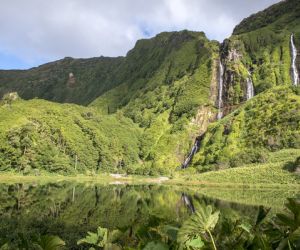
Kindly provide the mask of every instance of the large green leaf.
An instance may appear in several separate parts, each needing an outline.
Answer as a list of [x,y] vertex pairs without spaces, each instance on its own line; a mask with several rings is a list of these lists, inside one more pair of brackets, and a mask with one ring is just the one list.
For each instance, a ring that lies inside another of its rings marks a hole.
[[79,245],[85,243],[95,245],[97,245],[98,239],[98,235],[96,233],[88,232],[88,234],[85,238],[78,240],[77,244]]
[[240,228],[249,233],[250,233],[252,227],[251,224],[247,223],[243,222],[245,223],[243,223],[237,226]]
[[98,226],[97,233],[88,232],[88,235],[84,238],[79,240],[77,243],[79,245],[84,243],[96,246],[103,247],[108,243],[108,229],[99,227]]
[[266,208],[262,206],[259,206],[259,210],[256,220],[255,226],[258,226],[266,217],[270,210],[270,208]]
[[118,230],[114,230],[110,231],[106,228],[98,227],[97,232],[97,233],[88,232],[88,234],[85,238],[81,239],[77,242],[78,245],[82,244],[86,244],[91,245],[97,247],[101,247],[101,248],[114,250],[115,249],[120,249],[120,247],[116,244],[112,244],[119,239],[122,234],[122,232]]
[[300,227],[294,231],[290,234],[289,239],[291,241],[300,241]]
[[217,223],[219,218],[219,211],[217,211],[213,212],[212,207],[211,205],[204,207],[199,207],[198,211],[189,218],[183,225],[180,229],[178,233],[178,237],[177,239],[178,243],[183,244],[184,244],[189,240],[196,238],[199,236],[203,235],[206,233],[210,233],[211,230],[213,230]]
[[266,237],[265,235],[257,235],[254,240],[254,248],[252,249],[268,250],[272,250],[272,246],[271,248],[269,241]]
[[294,219],[291,215],[281,214],[277,214],[277,217],[280,223],[284,225],[292,228],[296,227],[296,225],[297,225],[295,220]]
[[191,239],[186,242],[185,244],[187,247],[191,247],[196,250],[197,249],[201,249],[204,245],[204,243],[200,237],[199,236],[194,239]]
[[34,244],[38,249],[45,250],[58,250],[63,249],[61,248],[65,246],[65,242],[57,236],[53,236],[47,235],[46,236],[42,236],[39,240],[39,241]]

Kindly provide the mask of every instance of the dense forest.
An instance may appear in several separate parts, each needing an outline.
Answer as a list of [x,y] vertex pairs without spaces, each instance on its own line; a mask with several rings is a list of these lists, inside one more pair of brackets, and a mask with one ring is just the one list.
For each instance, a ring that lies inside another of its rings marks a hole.
[[271,155],[281,151],[288,155],[293,152],[291,171],[297,171],[300,152],[300,84],[299,80],[300,64],[300,1],[289,0],[281,2],[243,20],[233,31],[233,35],[221,43],[209,40],[203,32],[182,31],[161,33],[150,39],[139,40],[125,57],[80,59],[66,58],[27,70],[0,70],[0,94],[2,98],[0,105],[0,171],[37,175],[53,173],[68,175],[79,173],[91,175],[101,172],[112,172],[147,175],[170,175],[182,167],[195,172],[201,172],[238,167],[248,164],[258,164],[282,162],[281,168],[286,163],[284,155],[279,159]]

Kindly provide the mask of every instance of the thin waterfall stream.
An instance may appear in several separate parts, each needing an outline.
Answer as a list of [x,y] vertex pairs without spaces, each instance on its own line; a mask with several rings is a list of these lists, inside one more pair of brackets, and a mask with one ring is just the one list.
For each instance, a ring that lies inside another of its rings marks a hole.
[[219,76],[218,97],[218,111],[217,118],[218,120],[222,118],[223,114],[222,108],[223,106],[223,102],[222,98],[223,94],[223,82],[224,72],[224,68],[222,63],[220,59],[219,66]]
[[297,55],[297,51],[296,47],[294,43],[294,34],[291,34],[290,41],[291,45],[292,59],[292,69],[293,83],[296,87],[297,86],[299,82],[299,76],[296,64]]
[[254,95],[254,88],[253,83],[251,78],[251,74],[248,70],[249,76],[246,81],[247,83],[247,87],[246,98],[247,100],[251,99]]
[[[224,68],[220,58],[219,66],[219,70],[218,93],[218,111],[217,118],[218,120],[222,118],[223,116],[223,110],[222,112],[223,102],[222,98],[223,96],[223,86]],[[196,138],[195,142],[188,156],[184,161],[181,166],[181,169],[183,169],[187,168],[194,156],[197,152],[199,149],[201,138],[197,137],[199,138]]]
[[183,163],[181,167],[183,169],[187,168],[191,161],[194,155],[195,155],[199,148],[199,141],[200,140],[196,139],[194,144],[188,156]]

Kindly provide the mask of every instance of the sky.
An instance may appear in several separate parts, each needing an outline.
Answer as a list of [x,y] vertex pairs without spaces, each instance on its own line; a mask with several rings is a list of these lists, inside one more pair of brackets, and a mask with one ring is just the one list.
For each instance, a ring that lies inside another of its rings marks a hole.
[[204,31],[209,39],[213,39],[221,41],[232,33],[233,28],[244,18],[271,5],[280,0],[49,0],[0,0],[0,69],[25,69],[68,56],[76,58],[84,58],[102,56],[125,56],[127,51],[134,47],[135,42],[139,39],[152,37],[163,31],[176,31],[186,29],[196,31]]

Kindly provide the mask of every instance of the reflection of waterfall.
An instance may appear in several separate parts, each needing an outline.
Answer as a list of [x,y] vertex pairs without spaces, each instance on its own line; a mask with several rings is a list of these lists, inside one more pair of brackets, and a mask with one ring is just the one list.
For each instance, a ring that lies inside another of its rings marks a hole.
[[75,200],[75,187],[73,187],[72,192],[72,202],[76,201]]
[[249,76],[246,81],[247,81],[247,91],[246,96],[247,100],[251,99],[254,95],[254,90],[253,83],[251,78],[251,74],[249,72]]
[[294,85],[298,85],[299,79],[299,77],[296,65],[297,51],[297,50],[294,43],[294,34],[292,34],[290,40],[291,44],[292,60],[292,69],[293,79],[293,83]]
[[195,213],[195,210],[192,200],[189,196],[184,193],[183,192],[181,198],[186,207],[193,213]]
[[221,61],[220,59],[219,68],[219,78],[218,95],[218,113],[217,118],[218,120],[222,118],[223,114],[222,109],[223,103],[222,99],[223,93],[223,85],[224,69]]
[[195,141],[195,142],[188,156],[185,160],[181,167],[183,169],[187,168],[191,161],[194,155],[195,155],[199,148],[199,142],[198,137]]

